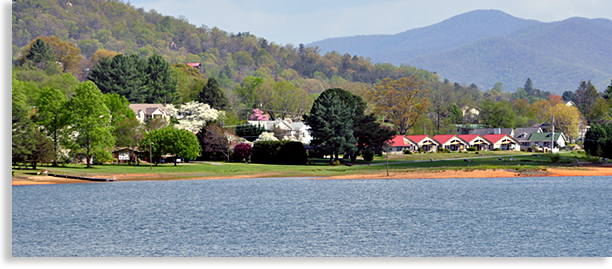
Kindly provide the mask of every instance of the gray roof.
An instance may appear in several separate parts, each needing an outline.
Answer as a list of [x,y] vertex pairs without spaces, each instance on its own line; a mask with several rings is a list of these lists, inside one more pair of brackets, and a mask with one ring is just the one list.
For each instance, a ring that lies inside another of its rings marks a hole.
[[[542,133],[542,129],[538,127],[536,128],[532,128],[517,128],[515,129],[514,138],[522,142],[527,141],[529,141],[532,134],[537,133]],[[518,137],[522,135],[520,134],[524,134],[526,135],[522,137]]]
[[275,120],[273,121],[248,121],[249,124],[262,126],[268,131],[273,131],[275,126],[279,124],[283,124],[285,125],[292,130],[298,130],[304,126],[306,125],[302,122],[294,122],[290,123],[286,121],[282,120]]
[[133,110],[136,115],[139,111],[143,111],[148,115],[153,112],[156,110],[154,109],[159,109],[165,112],[166,113],[168,113],[163,104],[130,104],[129,107]]
[[484,135],[493,134],[505,134],[512,135],[513,133],[513,129],[511,128],[476,128],[478,129],[474,129],[471,134],[478,134],[484,136]]

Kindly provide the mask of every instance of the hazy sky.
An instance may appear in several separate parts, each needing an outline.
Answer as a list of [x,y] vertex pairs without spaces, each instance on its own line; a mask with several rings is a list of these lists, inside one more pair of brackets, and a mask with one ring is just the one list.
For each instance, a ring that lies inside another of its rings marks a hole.
[[191,24],[213,26],[229,32],[248,32],[278,44],[304,44],[333,37],[373,34],[393,34],[420,27],[431,25],[456,15],[478,9],[497,9],[519,18],[530,19],[546,22],[563,20],[572,17],[601,18],[612,19],[612,0],[432,0],[295,0],[130,0],[135,7],[142,7],[146,10],[154,9],[162,14],[177,17],[181,15],[185,16]]

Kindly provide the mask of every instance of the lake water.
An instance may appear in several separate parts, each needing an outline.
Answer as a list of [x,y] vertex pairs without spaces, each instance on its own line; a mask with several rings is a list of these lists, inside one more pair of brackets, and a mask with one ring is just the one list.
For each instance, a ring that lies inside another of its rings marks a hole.
[[463,179],[385,180],[323,180],[295,178],[131,182],[22,186],[12,186],[12,256],[314,256],[612,256],[612,177],[596,177]]

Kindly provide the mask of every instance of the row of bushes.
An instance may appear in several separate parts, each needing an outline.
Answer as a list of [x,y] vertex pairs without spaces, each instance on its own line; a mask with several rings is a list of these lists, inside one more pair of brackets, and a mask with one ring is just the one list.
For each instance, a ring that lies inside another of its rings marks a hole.
[[307,156],[305,148],[301,142],[291,141],[260,141],[255,143],[251,152],[251,163],[274,164],[304,165],[307,163]]

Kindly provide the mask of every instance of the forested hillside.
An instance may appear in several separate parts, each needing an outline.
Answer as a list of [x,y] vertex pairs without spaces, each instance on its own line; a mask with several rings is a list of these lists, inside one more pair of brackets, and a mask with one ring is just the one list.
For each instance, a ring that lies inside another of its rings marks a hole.
[[558,94],[574,88],[575,82],[581,79],[591,80],[599,90],[606,87],[612,74],[612,62],[606,60],[612,58],[612,21],[604,19],[593,19],[573,18],[558,22],[544,23],[516,18],[502,12],[493,10],[480,10],[459,15],[434,25],[388,36],[362,36],[330,39],[308,44],[319,46],[322,51],[336,50],[340,52],[356,53],[373,58],[374,62],[390,62],[396,64],[408,64],[438,73],[442,78],[465,83],[474,83],[481,88],[487,89],[493,87],[496,82],[502,82],[506,89],[514,90],[523,85],[527,77],[537,82],[543,90]]
[[289,44],[276,44],[261,37],[257,37],[247,32],[237,33],[228,33],[216,27],[191,25],[185,17],[176,18],[163,15],[154,10],[149,11],[118,1],[75,0],[65,1],[43,0],[20,0],[13,3],[12,22],[12,39],[13,63],[16,64],[22,49],[39,36],[54,36],[63,41],[76,44],[84,58],[80,63],[80,69],[71,73],[80,79],[85,79],[86,75],[80,72],[92,67],[99,57],[95,56],[96,51],[106,56],[118,53],[129,55],[135,54],[145,58],[155,54],[162,55],[170,64],[189,63],[201,63],[200,70],[204,79],[215,77],[224,89],[228,90],[234,88],[248,76],[254,76],[289,81],[311,93],[318,93],[330,87],[343,87],[349,89],[359,89],[386,78],[394,79],[419,73],[424,80],[432,81],[437,79],[432,73],[409,66],[396,67],[390,64],[373,64],[366,58],[347,54],[331,53],[322,55],[317,48],[311,48]]
[[[551,109],[565,101],[574,101],[579,109],[566,114],[594,121],[610,118],[610,91],[604,97],[598,92],[609,86],[610,74],[604,87],[595,88],[588,75],[598,74],[595,69],[582,73],[564,68],[569,62],[585,59],[593,63],[585,68],[608,63],[607,58],[590,57],[590,54],[570,53],[561,58],[549,59],[542,51],[532,50],[526,53],[526,49],[551,39],[514,31],[511,17],[494,26],[516,34],[479,40],[480,45],[495,48],[495,54],[484,52],[472,44],[462,45],[458,54],[449,54],[435,59],[441,66],[431,72],[408,65],[396,66],[390,63],[374,63],[368,58],[334,51],[323,54],[320,48],[289,44],[281,45],[246,32],[228,33],[216,27],[191,25],[184,17],[165,16],[154,10],[146,11],[120,1],[75,0],[67,1],[42,0],[22,0],[13,2],[12,17],[12,46],[13,80],[23,94],[19,103],[26,107],[35,107],[49,88],[59,91],[69,102],[84,82],[95,85],[102,94],[122,98],[122,103],[165,103],[183,105],[191,101],[197,101],[223,113],[225,117],[222,121],[228,126],[243,124],[257,108],[272,119],[285,118],[300,121],[311,109],[319,94],[328,89],[339,88],[361,97],[367,102],[367,113],[373,112],[376,119],[392,123],[389,111],[401,106],[408,110],[418,106],[421,110],[410,113],[411,124],[396,129],[399,133],[420,134],[444,134],[457,132],[457,124],[482,124],[488,127],[528,127],[548,120]],[[551,37],[559,38],[553,48],[559,51],[571,49],[572,44],[562,43],[561,31],[555,32],[555,27],[530,21],[519,21],[534,32],[545,33],[537,27],[548,28]],[[563,73],[564,80],[539,80],[539,72],[529,71],[534,65],[544,72]],[[482,32],[475,37],[459,38],[439,36],[449,47],[492,32]],[[474,80],[454,79],[442,68],[460,69]],[[589,28],[587,21],[585,30],[576,33],[582,47],[601,49],[600,45],[578,35]],[[388,96],[399,92],[412,92],[412,98],[404,103]],[[495,81],[490,87],[483,87],[475,83],[480,79]],[[517,85],[501,83],[515,76],[522,81]],[[600,39],[605,44],[610,37],[595,35],[592,39]],[[564,84],[553,91],[545,90],[555,83]],[[480,62],[479,69],[471,68],[467,63]],[[505,76],[492,76],[488,72],[502,72]],[[459,31],[461,27],[455,26],[446,31]],[[594,21],[604,27],[607,21]],[[197,69],[187,63],[200,63]],[[473,107],[481,113],[471,113]]]

